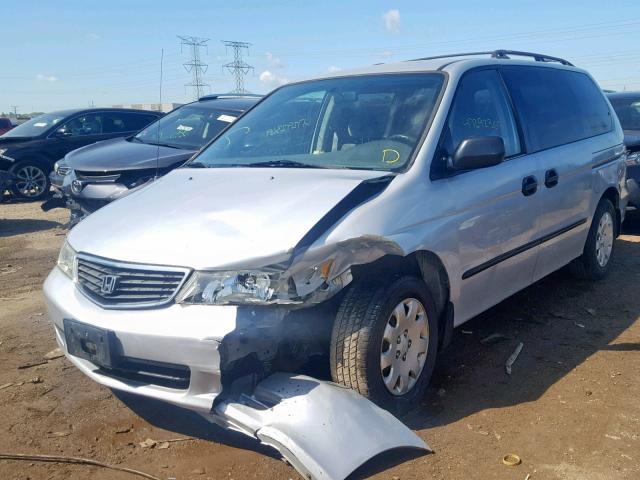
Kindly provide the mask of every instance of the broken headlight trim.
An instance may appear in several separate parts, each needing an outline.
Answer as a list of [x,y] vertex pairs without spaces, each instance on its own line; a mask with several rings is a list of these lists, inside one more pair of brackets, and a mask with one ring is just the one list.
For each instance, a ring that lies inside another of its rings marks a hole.
[[176,299],[176,303],[191,304],[218,305],[245,305],[249,304],[260,305],[279,303],[296,303],[293,295],[289,295],[287,288],[281,290],[279,274],[254,271],[223,271],[219,272],[195,271],[181,290]]
[[57,264],[58,268],[66,275],[75,282],[77,269],[76,268],[76,252],[69,244],[66,240],[65,240],[58,257]]
[[637,152],[632,152],[627,154],[626,161],[626,165],[629,166],[633,166],[640,165],[640,151],[635,151]]

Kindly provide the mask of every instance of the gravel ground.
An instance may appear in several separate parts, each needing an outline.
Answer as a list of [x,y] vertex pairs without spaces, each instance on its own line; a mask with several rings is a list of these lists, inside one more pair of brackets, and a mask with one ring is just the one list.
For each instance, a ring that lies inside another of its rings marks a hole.
[[[610,277],[596,284],[577,282],[564,272],[555,273],[457,329],[452,346],[442,357],[421,408],[402,419],[434,448],[434,454],[414,457],[394,452],[378,458],[354,474],[353,478],[408,479],[498,479],[502,480],[547,479],[600,480],[640,478],[640,288],[640,219],[629,223],[616,245],[617,251]],[[44,308],[40,285],[53,265],[64,236],[65,211],[57,210],[44,214],[37,203],[0,204],[0,366],[0,453],[30,453],[84,457],[115,465],[137,469],[164,479],[298,479],[298,474],[272,451],[248,439],[203,423],[199,417],[167,405],[132,398],[92,383],[62,357],[27,369],[18,367],[38,362],[56,346],[51,325]],[[0,479],[73,479],[112,480],[142,478],[91,466],[0,460]],[[504,372],[504,362],[521,341],[525,345],[509,377]],[[511,468],[502,464],[502,457],[510,452],[521,456],[522,464]],[[187,439],[144,449],[138,444],[149,438],[154,440]],[[495,332],[506,337],[489,345],[480,341]]]

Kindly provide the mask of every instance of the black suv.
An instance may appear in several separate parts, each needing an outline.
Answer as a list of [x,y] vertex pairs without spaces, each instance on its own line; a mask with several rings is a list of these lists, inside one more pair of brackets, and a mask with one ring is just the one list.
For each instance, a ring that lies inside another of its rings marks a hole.
[[130,136],[161,116],[161,112],[127,109],[94,108],[59,111],[38,116],[12,129],[0,137],[0,170],[7,170],[16,176],[12,189],[14,193],[19,198],[41,199],[48,194],[50,186],[49,174],[53,169],[54,163],[71,151],[95,142],[116,137]]

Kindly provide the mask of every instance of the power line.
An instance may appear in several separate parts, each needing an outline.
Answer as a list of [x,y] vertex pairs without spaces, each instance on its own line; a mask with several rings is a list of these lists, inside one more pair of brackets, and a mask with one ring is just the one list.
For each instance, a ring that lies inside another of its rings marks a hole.
[[252,45],[246,42],[232,41],[222,41],[228,51],[229,46],[233,49],[234,59],[232,62],[223,65],[222,67],[227,69],[234,76],[236,87],[233,93],[244,93],[248,91],[244,87],[244,78],[247,73],[254,70],[254,67],[248,64],[242,60],[242,53],[244,49],[248,51],[248,47]]
[[210,85],[203,81],[204,74],[208,68],[208,64],[202,62],[200,58],[200,48],[207,46],[208,39],[191,36],[177,36],[181,41],[181,47],[186,46],[190,48],[191,52],[191,60],[188,62],[183,64],[186,70],[192,74],[192,79],[191,83],[185,85],[185,87],[192,87],[194,99],[197,100],[204,94],[204,87],[208,87]]

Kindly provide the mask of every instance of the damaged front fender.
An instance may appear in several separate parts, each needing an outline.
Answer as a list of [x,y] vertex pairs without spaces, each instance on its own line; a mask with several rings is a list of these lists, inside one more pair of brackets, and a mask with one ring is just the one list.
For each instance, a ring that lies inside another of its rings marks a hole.
[[256,438],[262,443],[276,449],[304,478],[337,480],[345,478],[368,460],[379,454],[392,449],[406,448],[430,451],[426,443],[392,415],[350,389],[302,375],[283,373],[275,373],[258,384],[252,392],[237,394],[216,404],[212,412],[214,422]]

